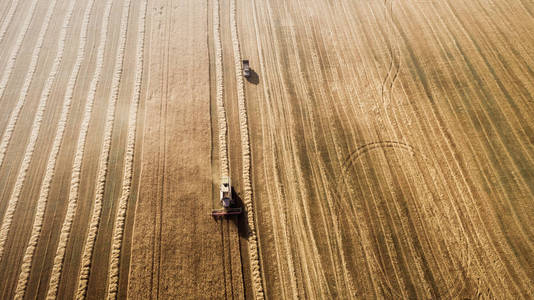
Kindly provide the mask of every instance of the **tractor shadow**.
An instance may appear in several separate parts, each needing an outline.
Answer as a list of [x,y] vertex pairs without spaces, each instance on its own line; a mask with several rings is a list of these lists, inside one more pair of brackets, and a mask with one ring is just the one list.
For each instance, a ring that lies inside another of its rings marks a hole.
[[259,84],[259,76],[255,71],[255,70],[251,68],[250,71],[250,76],[247,78],[245,79],[250,83],[257,85]]
[[232,196],[235,202],[235,206],[237,207],[241,207],[243,211],[241,215],[233,216],[230,217],[231,221],[237,226],[240,237],[246,238],[247,240],[250,235],[250,229],[247,221],[248,219],[248,214],[246,210],[242,199],[238,193],[232,188]]

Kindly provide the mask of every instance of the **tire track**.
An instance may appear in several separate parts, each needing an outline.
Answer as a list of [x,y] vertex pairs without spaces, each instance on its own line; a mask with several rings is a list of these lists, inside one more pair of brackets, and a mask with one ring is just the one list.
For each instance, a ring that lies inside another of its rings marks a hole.
[[95,71],[91,83],[78,138],[71,176],[68,205],[66,214],[62,226],[50,279],[46,298],[50,300],[55,298],[56,300],[67,244],[76,212],[81,173],[81,169],[89,123],[96,94],[96,90],[100,80],[103,67],[104,53],[107,40],[108,29],[111,9],[112,4],[112,0],[108,0],[105,7],[103,17],[102,27],[99,39],[99,43],[97,51],[97,57]]
[[137,37],[135,83],[133,98],[130,108],[130,112],[128,124],[128,133],[126,153],[124,160],[124,165],[122,191],[114,224],[115,224],[111,249],[110,266],[110,270],[108,274],[108,282],[107,299],[116,299],[118,291],[119,270],[119,266],[121,251],[128,201],[130,195],[133,172],[133,161],[134,155],[138,107],[141,91],[141,85],[143,74],[143,65],[144,45],[146,14],[148,0],[145,0],[141,5],[141,10],[139,13],[138,30]]
[[85,299],[89,277],[92,257],[101,215],[103,204],[104,192],[110,153],[112,133],[114,123],[116,106],[123,68],[124,55],[127,36],[128,23],[131,0],[128,0],[123,3],[120,24],[119,45],[117,49],[110,95],[104,131],[104,140],[99,159],[99,163],[95,195],[89,228],[84,247],[78,279],[78,287],[76,293],[76,299]]
[[[41,186],[31,236],[25,251],[20,272],[15,294],[15,299],[20,299],[24,298],[25,293],[30,274],[34,254],[40,235],[43,224],[44,215],[48,199],[51,182],[53,178],[57,159],[69,115],[75,86],[82,63],[85,57],[85,48],[86,44],[90,13],[95,0],[88,2],[84,14],[82,26],[80,33],[79,44],[76,61],[68,82],[60,118],[58,122],[56,133],[51,151],[48,160],[46,170]],[[67,14],[71,16],[75,1],[73,1],[69,9]]]
[[4,19],[0,28],[0,43],[2,42],[8,27],[11,23],[11,21],[14,15],[19,3],[19,0],[14,0],[10,5],[10,7]]
[[390,103],[391,99],[391,95],[387,95],[389,89],[389,94],[391,94],[391,89],[393,85],[399,71],[396,64],[396,52],[393,45],[392,40],[392,33],[391,33],[393,25],[392,24],[391,19],[393,15],[393,0],[384,0],[385,12],[385,16],[387,24],[387,30],[385,38],[386,39],[390,57],[390,63],[389,68],[385,77],[382,82],[381,95],[383,104],[386,106]]
[[231,32],[234,55],[234,60],[236,76],[236,82],[239,112],[240,126],[242,147],[243,181],[244,202],[246,207],[249,228],[248,247],[251,263],[251,273],[254,291],[254,297],[257,299],[264,299],[262,276],[260,266],[260,258],[255,223],[255,217],[252,196],[252,187],[250,170],[251,166],[251,161],[250,144],[248,128],[247,112],[245,98],[241,62],[241,56],[238,36],[236,16],[236,0],[230,0],[230,20]]
[[[38,2],[39,1],[35,0],[30,8],[27,16],[22,27],[23,28],[17,37],[14,47],[11,52],[5,69],[0,80],[0,99],[2,99],[9,80],[12,72],[23,41],[27,33],[34,15],[35,9]],[[21,109],[22,105],[19,100],[18,104],[12,112],[10,116],[17,116],[17,118],[13,117],[10,117],[10,120],[2,136],[2,140],[0,143],[0,166],[2,165],[11,135],[14,129],[15,124]]]
[[[58,48],[55,59],[42,92],[32,127],[30,137],[24,153],[23,159],[19,168],[15,185],[10,197],[5,215],[4,215],[0,231],[0,258],[3,256],[4,248],[21,192],[31,161],[39,134],[43,116],[47,106],[47,102],[57,75],[63,56],[68,26],[70,22],[72,14],[72,9],[66,16],[64,20],[58,43]],[[47,13],[47,28],[49,21],[49,17],[55,8],[56,0],[54,0]],[[70,3],[73,7],[74,2]]]
[[388,25],[392,30],[391,34],[393,35],[392,38],[394,41],[394,45],[391,47],[396,47],[392,51],[392,63],[394,67],[394,72],[388,88],[389,90],[389,98],[386,103],[388,104],[393,101],[393,89],[396,81],[400,72],[401,64],[401,57],[399,40],[397,35],[395,31],[396,27],[393,21],[394,17],[393,10],[394,0],[389,0],[389,12]]

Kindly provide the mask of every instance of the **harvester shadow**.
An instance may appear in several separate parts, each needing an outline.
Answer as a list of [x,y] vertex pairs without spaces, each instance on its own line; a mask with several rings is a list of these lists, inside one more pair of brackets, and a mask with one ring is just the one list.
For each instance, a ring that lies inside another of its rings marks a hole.
[[237,226],[240,237],[247,238],[247,240],[250,235],[250,228],[249,228],[247,220],[248,220],[247,212],[245,208],[244,204],[239,194],[232,188],[232,196],[235,202],[235,206],[237,207],[241,207],[243,212],[239,215],[233,216],[230,217],[231,221]]
[[255,85],[259,84],[259,76],[255,71],[254,69],[250,69],[250,76],[247,78],[246,78],[248,82],[253,84]]

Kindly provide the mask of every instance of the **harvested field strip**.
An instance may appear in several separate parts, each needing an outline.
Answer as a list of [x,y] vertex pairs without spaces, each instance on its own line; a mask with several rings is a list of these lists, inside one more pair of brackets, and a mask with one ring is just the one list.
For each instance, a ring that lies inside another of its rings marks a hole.
[[89,228],[84,246],[78,281],[78,285],[76,297],[79,299],[84,299],[86,293],[94,247],[101,216],[104,197],[104,191],[109,161],[109,156],[111,145],[111,140],[116,106],[122,74],[124,53],[126,41],[131,0],[126,0],[122,6],[122,13],[120,22],[119,45],[117,49],[116,58],[113,73],[113,77],[109,100],[104,132],[104,140],[99,159],[99,164],[95,191],[95,195]]
[[[316,294],[325,295],[330,294],[330,288],[327,283],[326,274],[324,271],[323,262],[316,260],[311,260],[304,263],[311,269],[311,277],[306,280],[320,283],[315,286],[309,285],[310,290],[307,291],[311,294]],[[302,54],[296,51],[296,36],[291,32],[289,41],[291,44],[288,49],[293,49],[294,53],[289,54],[296,57],[296,66],[294,66],[296,72],[302,73],[306,73],[306,67],[302,60]],[[304,117],[305,123],[310,129],[311,136],[317,136],[319,127],[321,131],[330,126],[331,122],[322,125],[320,120],[316,121],[308,115]],[[341,264],[330,254],[329,263],[335,271],[329,274],[333,277],[332,281],[340,284],[343,271],[337,267]],[[310,233],[313,227],[309,220],[313,212],[311,209],[304,207],[304,214],[305,230],[309,231],[310,240],[306,242],[316,245],[316,238]],[[310,76],[317,76],[316,70],[319,70],[317,60],[319,55],[310,47],[311,52],[311,64],[318,67],[312,69],[314,72],[307,72]],[[304,90],[310,90],[311,85],[305,81],[303,83],[295,86],[296,93],[305,93]],[[309,151],[314,151],[311,149],[317,149],[317,143],[315,139],[311,139],[303,146]],[[324,174],[322,170],[315,171],[313,169],[310,177],[319,182]],[[305,181],[306,177],[302,168],[298,168],[300,185],[303,187],[307,185]],[[318,255],[318,248],[313,245],[311,253],[302,256],[305,260]],[[310,99],[303,100],[303,106],[311,110],[311,99],[317,95],[310,95]],[[313,191],[307,191],[302,188],[302,199],[308,199]],[[320,214],[320,219],[325,220],[325,215],[322,207],[318,211]],[[327,234],[326,238],[326,242],[331,248],[332,239]],[[297,24],[303,21],[298,19],[290,19],[291,24]],[[291,141],[293,149],[298,149],[297,140]],[[323,78],[317,78],[318,82],[322,82]],[[291,12],[291,7],[288,7],[286,11]],[[324,202],[331,202],[327,197]],[[325,168],[319,165],[319,169]],[[307,29],[306,34],[309,34]]]
[[[302,205],[302,200],[311,198],[311,192],[304,187],[309,185],[302,169],[301,164],[309,159],[305,157],[301,158],[290,154],[302,151],[311,151],[311,145],[299,143],[295,138],[303,128],[296,127],[296,133],[288,135],[284,141],[283,162],[296,164],[296,168],[289,168],[286,176],[295,182],[288,186],[288,194],[297,201],[290,204],[290,219],[295,217],[302,232],[298,235],[303,237],[294,241],[297,245],[295,257],[301,260],[302,269],[299,275],[300,279],[305,282],[316,282],[312,285],[308,284],[302,285],[306,294],[317,295],[326,295],[328,288],[321,260],[310,260],[319,256],[316,240],[312,232],[311,217],[312,212],[310,208]],[[276,47],[284,48],[285,53],[277,54],[276,71],[282,73],[286,66],[291,66],[291,73],[301,74],[304,70],[300,62],[301,55],[295,51],[299,48],[295,46],[295,37],[288,31],[289,36],[272,41]],[[267,5],[268,16],[270,25],[279,21],[276,16],[285,17],[290,8],[282,6],[278,7]],[[306,85],[293,83],[286,78],[280,82],[282,89],[294,90],[296,94],[302,93]],[[298,111],[300,108],[284,101],[275,95],[274,99],[279,107],[278,115],[283,111]],[[286,118],[276,121],[272,120],[272,123],[292,124],[297,120],[293,120],[290,113]],[[297,56],[296,64],[290,64],[288,57]],[[287,27],[296,26],[293,20],[287,19]],[[292,43],[284,47],[281,43]],[[275,27],[270,29],[276,31]],[[297,232],[294,228],[292,231]]]
[[[284,193],[282,190],[282,185],[280,180],[279,171],[274,171],[274,186],[276,190],[273,192],[275,196],[268,197],[271,199],[276,198],[277,209],[273,208],[273,204],[269,206],[272,218],[271,221],[274,227],[275,221],[276,210],[279,212],[280,216],[282,231],[281,229],[282,242],[278,241],[276,229],[274,232],[276,244],[275,242],[277,257],[277,264],[282,265],[279,258],[281,253],[284,253],[288,262],[290,287],[293,297],[298,297],[298,289],[292,252],[289,239],[289,232],[287,228],[288,220],[286,212],[282,203],[284,199]],[[252,4],[254,27],[256,39],[256,45],[258,49],[258,54],[260,66],[260,70],[262,74],[266,74],[266,69],[264,63],[264,55],[259,36],[258,18],[257,14],[256,1],[254,0]],[[272,103],[269,94],[269,86],[264,76],[262,76],[263,94],[267,103]],[[273,170],[275,170],[279,164],[277,151],[271,149],[271,155],[273,163]],[[264,116],[265,117],[270,120],[274,119],[273,113],[269,108],[267,111],[268,115],[265,115],[261,109],[262,124]],[[269,137],[269,141],[273,146],[274,142],[274,136],[271,131]],[[280,267],[279,274],[281,281],[286,282],[286,280],[281,279],[285,276]],[[290,297],[285,293],[285,289],[282,289],[282,298]],[[267,157],[266,149],[263,147],[263,155]],[[279,248],[285,249],[285,251],[278,250]],[[277,243],[282,243],[281,248]],[[267,179],[267,168],[265,171]]]
[[119,201],[117,214],[115,218],[112,245],[112,251],[109,264],[110,268],[108,276],[108,282],[107,299],[116,299],[118,291],[119,269],[119,262],[125,223],[126,213],[130,196],[133,173],[133,162],[135,146],[137,119],[137,114],[141,91],[141,83],[143,76],[143,65],[144,45],[145,29],[146,13],[148,1],[146,0],[141,4],[141,9],[139,13],[136,52],[136,62],[134,90],[133,98],[130,104],[128,126],[128,135],[127,142],[121,193]]
[[[90,14],[95,0],[89,1],[85,10],[83,20],[79,41],[79,45],[76,60],[67,85],[60,118],[58,122],[55,137],[53,141],[53,146],[48,158],[46,173],[41,184],[38,201],[31,237],[26,248],[18,280],[15,297],[22,299],[24,296],[30,273],[34,254],[43,224],[44,214],[49,195],[51,182],[53,178],[58,154],[63,139],[67,121],[69,116],[75,86],[83,60],[85,59],[85,51]],[[71,15],[74,1],[70,8],[68,15]]]
[[[0,259],[3,255],[5,242],[12,223],[14,213],[17,206],[22,188],[28,171],[39,133],[44,113],[46,109],[49,96],[61,63],[62,62],[68,28],[70,22],[75,1],[73,0],[70,7],[70,11],[66,14],[58,43],[58,48],[55,59],[40,98],[37,111],[32,125],[30,137],[17,175],[15,184],[9,200],[5,215],[3,217],[2,224],[0,230]],[[50,7],[47,16],[50,16],[55,7],[55,0]],[[47,27],[50,20],[45,18]]]
[[224,88],[223,90],[224,81],[222,55],[222,47],[220,33],[220,5],[219,0],[214,0],[213,7],[213,30],[215,54],[215,59],[216,93],[217,116],[218,124],[218,132],[220,171],[221,178],[229,176],[229,169],[227,141],[227,124],[225,107],[224,102]]
[[[414,268],[406,276],[408,281],[419,280],[423,286],[422,288],[425,292],[430,290],[427,282],[420,280],[425,277],[422,269],[421,262],[416,256],[413,245],[409,245],[409,251],[402,251],[401,255],[397,257],[395,253],[393,244],[388,244],[388,255],[393,263],[393,267],[395,271],[395,279],[402,287],[401,291],[402,295],[397,294],[396,297],[408,297],[405,280],[403,279],[401,270],[398,268],[399,264],[397,259],[402,259],[402,257],[411,257],[415,262]],[[391,205],[387,205],[385,214],[379,217],[382,220],[381,225],[381,231],[385,233],[389,242],[393,241],[392,236],[401,233],[407,235],[409,231],[407,227],[412,225],[401,218],[401,224],[395,224],[392,231],[388,231],[387,226],[388,222],[394,218],[395,214],[400,215],[399,203],[396,202]],[[380,199],[388,196],[388,191],[380,188],[377,198],[374,198],[373,207],[378,214],[383,213],[379,209],[379,204]],[[388,32],[381,32],[384,40],[388,41],[391,64],[394,59],[394,52],[390,34],[391,28],[388,27]],[[384,96],[384,86],[382,86],[382,101],[378,107],[381,110],[387,112],[388,106],[390,101],[390,93]],[[393,12],[386,2],[384,18],[390,23]],[[388,122],[383,126],[394,129],[395,127],[391,125],[391,119],[386,112],[385,120],[379,115],[379,122]],[[395,177],[386,176],[387,172],[387,168],[382,167],[381,172],[386,175],[385,181],[388,181],[388,186],[393,186]],[[386,276],[382,273],[382,277],[388,287],[388,292],[392,293],[396,290]],[[400,173],[396,172],[390,175],[407,177],[403,169]],[[408,186],[407,196],[413,195],[414,191],[411,186]],[[397,161],[401,161],[397,150],[392,152]],[[377,142],[378,148],[389,145],[383,142]],[[432,297],[427,292],[423,297]],[[374,128],[370,127],[367,129],[371,132]],[[379,140],[383,139],[377,132]],[[369,185],[369,177],[366,177],[367,183]],[[390,76],[391,68],[386,77]],[[393,196],[392,191],[389,191],[389,195]],[[394,131],[393,136],[398,139]],[[378,68],[376,61],[374,66]],[[393,82],[387,85],[393,86]],[[417,235],[417,239],[420,239],[420,235]],[[400,193],[406,193],[401,190]]]
[[23,86],[20,92],[18,100],[15,107],[11,113],[9,119],[8,124],[2,136],[0,143],[0,166],[2,165],[3,161],[19,116],[24,105],[37,67],[45,36],[48,31],[49,24],[56,5],[57,1],[53,1],[50,5],[48,9],[40,31],[36,45],[32,54],[32,57],[28,71],[25,76]]
[[[533,152],[528,142],[532,126],[526,115],[533,109],[528,105],[532,90],[529,54],[522,49],[532,41],[521,32],[531,23],[519,21],[496,3],[489,7],[480,2],[462,4],[456,0],[428,6],[394,1],[370,2],[339,1],[334,3],[270,0],[256,4],[255,27],[264,94],[263,104],[251,109],[266,113],[252,118],[252,132],[262,131],[261,138],[253,141],[254,151],[265,151],[258,167],[267,168],[256,189],[260,190],[259,235],[265,230],[271,245],[261,245],[263,254],[285,266],[266,267],[272,274],[265,274],[268,292],[285,298],[302,294],[312,297],[419,297],[423,298],[484,296],[502,298],[510,295],[528,299],[533,272],[523,266],[532,264],[532,257],[517,252],[532,249],[532,234],[526,225],[533,212],[525,210],[532,195],[531,168]],[[297,284],[288,284],[293,272],[285,265],[291,256]],[[272,188],[261,186],[268,182],[280,187],[281,196]],[[509,29],[496,17],[502,17],[517,28]],[[279,256],[288,243],[293,255]],[[273,155],[265,155],[266,144],[272,148]],[[284,217],[276,209],[284,209],[289,217]],[[292,228],[286,236],[284,225]],[[353,151],[363,146],[361,155]],[[257,88],[246,85],[254,94]],[[471,13],[482,9],[482,14]]]
[[[494,253],[490,255],[496,256],[498,255],[497,252],[494,251],[497,249],[487,249],[488,253]],[[486,226],[480,226],[481,229],[485,229],[483,230],[487,232],[482,234],[486,235],[490,232],[488,231]],[[502,269],[497,272],[494,272],[495,276],[497,274],[502,274],[502,272],[507,272]],[[503,264],[502,263],[501,259],[497,259],[498,263],[498,264]],[[500,268],[504,268],[503,267],[502,265],[498,267]],[[485,241],[483,242],[487,244],[487,241]],[[519,268],[517,268],[517,270],[522,270]],[[476,212],[479,214],[481,213],[480,212]],[[489,219],[485,219],[488,221],[489,221]],[[501,281],[503,280],[501,277]],[[501,251],[504,250],[503,248]],[[480,214],[479,216],[480,219]],[[481,218],[480,220],[482,220]],[[490,238],[489,236],[488,238]],[[510,257],[512,257],[511,255]],[[475,88],[474,89],[475,91]],[[481,241],[482,243],[482,240]]]
[[2,22],[2,24],[0,27],[0,43],[1,43],[6,33],[8,27],[11,23],[13,17],[18,6],[19,2],[19,0],[13,0],[10,4],[9,9],[7,13]]
[[[38,0],[34,0],[29,10],[30,13],[28,14],[20,31],[14,46],[10,54],[7,64],[0,80],[0,99],[2,99],[9,80],[22,45],[22,43],[30,26]],[[17,106],[16,106],[11,114],[10,120],[6,129],[2,135],[2,139],[0,142],[0,166],[2,165],[12,133],[20,111],[24,101],[19,101]],[[44,25],[48,27],[48,24]],[[0,258],[1,256],[1,250],[0,252]]]
[[[499,273],[494,272],[496,273],[493,274],[498,274],[502,272],[503,271],[499,271]],[[470,146],[471,150],[473,147],[471,144]],[[484,175],[486,181],[487,181],[487,177]],[[496,255],[496,253],[491,254],[494,255]],[[482,228],[486,227],[484,226],[482,227],[480,228]],[[470,139],[465,139],[468,140]],[[495,172],[494,170],[493,172]],[[487,230],[486,228],[485,230]]]
[[66,249],[75,215],[76,211],[79,194],[79,187],[81,178],[81,169],[89,124],[96,94],[96,90],[101,78],[103,65],[105,47],[107,40],[112,0],[108,0],[103,13],[102,28],[99,39],[97,53],[97,60],[95,69],[90,86],[78,137],[75,156],[71,173],[71,177],[68,202],[66,215],[61,228],[61,232],[52,270],[47,293],[47,299],[56,299],[63,266]]
[[250,231],[248,241],[251,270],[255,299],[263,299],[264,295],[262,278],[260,266],[260,258],[257,235],[256,233],[254,207],[252,196],[252,185],[250,167],[251,169],[251,159],[249,135],[248,128],[247,111],[245,99],[241,62],[241,57],[236,17],[236,9],[235,0],[231,0],[230,5],[230,22],[233,48],[234,52],[234,60],[236,76],[236,83],[239,112],[239,119],[241,135],[243,179],[244,202],[247,214],[249,230]]

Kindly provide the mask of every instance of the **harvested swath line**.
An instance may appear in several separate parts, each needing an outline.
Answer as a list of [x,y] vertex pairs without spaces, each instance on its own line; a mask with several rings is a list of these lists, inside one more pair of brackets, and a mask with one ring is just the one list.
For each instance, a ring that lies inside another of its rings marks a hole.
[[[47,101],[51,91],[52,86],[55,81],[63,55],[68,26],[70,22],[72,13],[67,14],[64,20],[58,43],[58,50],[51,69],[44,87],[39,102],[38,107],[32,127],[30,138],[25,150],[22,162],[20,166],[15,185],[10,197],[0,230],[0,259],[3,255],[4,247],[10,229],[14,214],[26,176],[33,154],[39,134],[40,128],[45,110],[47,105]],[[55,2],[49,7],[49,11],[55,7]],[[70,4],[74,6],[74,2]]]
[[104,140],[100,154],[95,196],[89,229],[84,246],[78,280],[78,286],[76,294],[76,299],[85,299],[93,251],[100,220],[106,178],[108,166],[108,161],[111,144],[112,133],[115,115],[116,102],[117,102],[123,67],[123,63],[127,34],[130,5],[131,1],[129,0],[123,3],[120,27],[120,35],[119,46],[117,50],[109,102],[108,107],[104,132]]
[[133,172],[133,163],[135,144],[137,117],[138,106],[140,97],[143,68],[144,43],[147,0],[145,0],[141,5],[138,27],[138,36],[136,52],[136,60],[135,83],[133,98],[130,107],[130,112],[128,124],[128,133],[126,153],[124,160],[124,167],[122,185],[122,190],[117,213],[114,223],[115,224],[111,249],[110,268],[108,275],[108,282],[107,299],[116,299],[118,291],[119,269],[119,263],[121,252],[122,241],[124,230],[127,207],[130,195]]
[[97,56],[96,65],[89,91],[78,138],[72,171],[67,210],[64,221],[62,226],[51,275],[47,293],[47,299],[56,299],[66,249],[77,206],[79,188],[81,172],[81,167],[84,154],[85,143],[94,102],[96,94],[96,90],[100,80],[103,66],[105,46],[106,46],[109,21],[112,3],[112,0],[108,0],[103,15],[102,28],[99,39],[99,44],[97,50]]
[[[14,67],[15,62],[31,22],[37,4],[37,0],[35,0],[32,5],[22,27],[22,29],[18,36],[7,63],[6,68],[0,80],[0,99],[2,98],[8,82]],[[2,165],[7,149],[9,139],[6,137],[9,136],[10,137],[12,132],[14,129],[14,125],[10,127],[11,123],[11,119],[10,122],[3,135],[0,144],[0,166]],[[20,110],[18,105],[12,113],[12,115],[18,115],[17,108]]]
[[[49,194],[51,181],[54,175],[57,157],[59,152],[67,122],[73,97],[74,89],[81,66],[85,56],[85,50],[90,13],[94,4],[94,0],[88,3],[84,13],[83,21],[80,35],[78,51],[76,61],[68,82],[62,110],[51,152],[48,159],[46,171],[41,186],[34,223],[30,239],[24,255],[16,290],[15,297],[20,299],[24,298],[25,292],[27,285],[33,260],[33,256],[39,239],[43,224],[44,214]],[[72,4],[68,13],[71,14],[73,6]]]
[[230,1],[230,13],[231,33],[234,55],[239,113],[242,149],[243,178],[244,202],[246,206],[249,230],[248,248],[251,262],[251,272],[254,290],[254,295],[256,299],[264,299],[263,285],[259,259],[259,251],[255,223],[254,210],[252,200],[252,188],[250,171],[251,163],[251,158],[248,127],[247,112],[245,100],[243,78],[241,68],[241,58],[237,28],[235,0]]
[[48,31],[49,24],[57,1],[53,1],[49,6],[40,32],[32,56],[28,71],[25,76],[22,88],[21,89],[18,100],[15,107],[11,113],[9,119],[8,124],[5,130],[0,143],[0,166],[2,163],[6,152],[21,111],[25,103],[30,86],[33,80],[33,77],[35,73],[42,48],[45,36]]
[[11,21],[18,6],[18,0],[16,0],[11,3],[11,4],[6,16],[5,17],[1,27],[0,28],[0,41],[1,43],[3,39],[7,30],[7,28],[11,23]]
[[228,176],[229,170],[227,143],[227,123],[224,103],[223,92],[224,91],[223,86],[224,80],[223,76],[222,55],[222,45],[220,35],[220,5],[218,0],[215,0],[214,4],[213,19],[214,17],[213,23],[215,51],[216,75],[216,99],[219,130],[219,157],[221,164],[221,177]]

